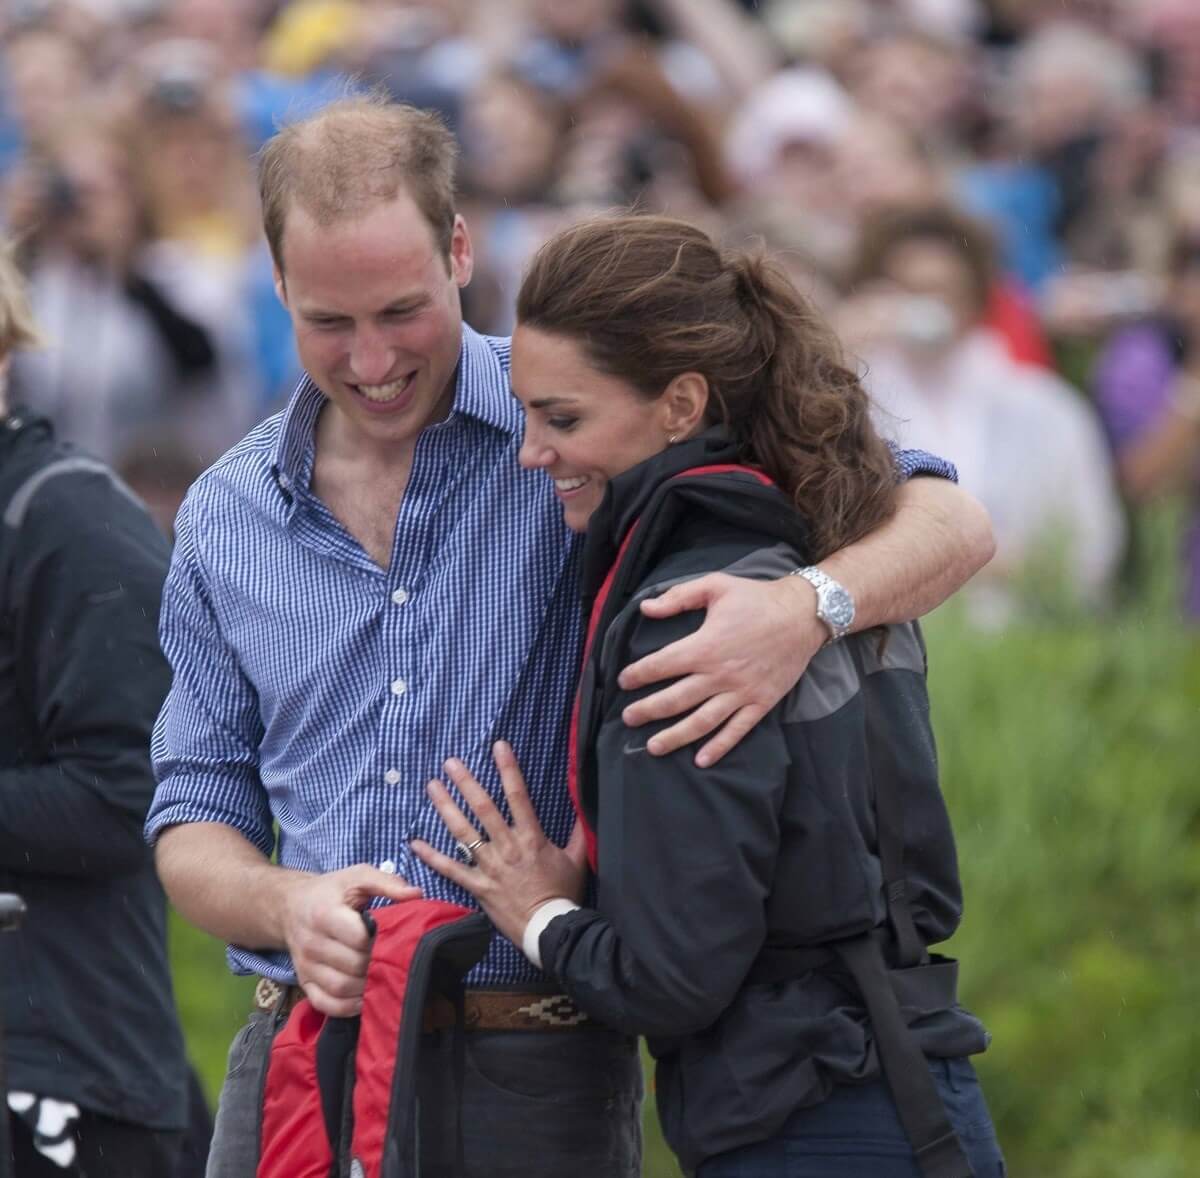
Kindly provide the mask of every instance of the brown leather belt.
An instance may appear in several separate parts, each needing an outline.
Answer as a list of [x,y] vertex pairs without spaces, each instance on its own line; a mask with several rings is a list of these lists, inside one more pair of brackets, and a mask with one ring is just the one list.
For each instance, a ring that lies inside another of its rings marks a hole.
[[[568,1030],[596,1025],[566,994],[498,989],[468,989],[464,996],[464,1020],[467,1031],[522,1030]],[[302,988],[297,985],[285,985],[261,976],[254,991],[254,1005],[257,1010],[279,1013],[284,1019],[304,996]],[[442,995],[433,995],[426,1004],[423,1014],[423,1031],[430,1032],[449,1029],[455,1025],[455,1005]]]

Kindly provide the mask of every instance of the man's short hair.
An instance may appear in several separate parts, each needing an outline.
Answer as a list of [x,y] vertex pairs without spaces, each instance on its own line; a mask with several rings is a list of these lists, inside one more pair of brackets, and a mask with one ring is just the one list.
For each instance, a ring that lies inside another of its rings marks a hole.
[[0,360],[18,350],[36,346],[41,342],[27,297],[25,281],[16,263],[12,245],[0,240]]
[[329,225],[391,201],[403,190],[411,197],[430,226],[442,257],[449,258],[455,214],[455,178],[458,149],[454,137],[437,114],[371,95],[340,99],[313,115],[283,128],[264,145],[259,156],[259,183],[264,229],[276,268],[283,274],[282,245],[286,216],[293,203],[303,208],[319,225]]

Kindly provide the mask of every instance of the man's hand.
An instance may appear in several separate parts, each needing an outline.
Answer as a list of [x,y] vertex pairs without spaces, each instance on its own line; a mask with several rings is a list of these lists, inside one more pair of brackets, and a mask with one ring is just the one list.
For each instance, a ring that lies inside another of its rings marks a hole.
[[663,618],[694,610],[706,610],[706,619],[698,631],[624,668],[619,678],[621,688],[632,691],[669,678],[679,681],[625,708],[623,719],[631,728],[682,714],[680,721],[653,736],[646,745],[651,755],[664,755],[715,732],[697,754],[695,763],[704,768],[717,762],[740,741],[795,684],[830,633],[817,617],[815,589],[801,578],[791,577],[765,583],[717,573],[681,584],[641,603],[642,612],[648,617]]
[[[716,732],[695,757],[697,765],[710,766],[727,753],[793,687],[829,634],[816,615],[816,591],[801,577],[787,577],[764,583],[711,573],[642,602],[642,613],[658,618],[701,608],[708,614],[700,630],[625,668],[619,680],[622,689],[636,690],[673,677],[679,681],[627,707],[622,718],[632,727],[677,716],[681,720],[649,739],[647,749],[659,756]],[[898,488],[896,514],[869,535],[822,559],[819,567],[849,590],[855,602],[855,630],[908,621],[934,609],[989,561],[996,549],[989,519],[979,502],[952,482],[936,478],[912,478]]]
[[298,878],[289,888],[283,907],[284,936],[299,981],[314,1008],[334,1017],[348,1017],[360,1014],[368,960],[369,937],[361,913],[374,895],[398,902],[420,898],[422,891],[399,878],[364,863],[330,873]]

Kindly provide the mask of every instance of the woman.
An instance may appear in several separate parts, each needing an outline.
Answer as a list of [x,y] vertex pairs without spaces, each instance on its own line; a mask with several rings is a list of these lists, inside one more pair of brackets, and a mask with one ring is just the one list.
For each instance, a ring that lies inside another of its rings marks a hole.
[[[720,252],[703,232],[663,217],[625,217],[576,225],[542,247],[522,285],[513,348],[513,385],[528,414],[521,462],[554,478],[569,527],[587,532],[583,590],[592,621],[576,707],[571,776],[583,833],[561,850],[543,836],[509,747],[496,746],[512,825],[457,760],[446,770],[483,829],[473,825],[436,781],[429,794],[473,867],[414,842],[417,855],[474,894],[493,921],[593,1019],[645,1036],[658,1063],[657,1088],[663,1130],[685,1169],[701,1175],[1001,1175],[1004,1168],[968,1056],[986,1046],[984,1029],[953,999],[954,965],[925,951],[952,933],[961,911],[953,841],[938,788],[924,683],[924,651],[915,625],[851,637],[823,649],[795,691],[719,766],[700,771],[687,751],[652,759],[645,731],[625,728],[618,669],[698,624],[697,616],[655,621],[639,605],[672,583],[719,569],[766,577],[809,564],[874,527],[891,513],[895,488],[890,453],[870,424],[868,400],[818,317],[775,268],[760,258]],[[584,843],[598,880],[595,907],[582,907]]]

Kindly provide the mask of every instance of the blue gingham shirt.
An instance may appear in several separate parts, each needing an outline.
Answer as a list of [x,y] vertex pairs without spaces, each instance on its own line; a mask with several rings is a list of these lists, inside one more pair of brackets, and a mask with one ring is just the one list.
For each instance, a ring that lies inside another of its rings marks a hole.
[[[302,382],[285,411],[267,420],[205,473],[190,491],[176,521],[176,547],[164,591],[160,638],[175,675],[153,735],[152,753],[159,784],[146,826],[149,839],[172,824],[204,821],[228,824],[285,867],[322,873],[365,861],[401,875],[433,897],[473,905],[471,898],[413,856],[408,841],[416,836],[451,854],[452,842],[423,790],[448,755],[460,755],[497,800],[503,796],[489,750],[497,738],[512,742],[546,833],[564,844],[574,820],[566,782],[567,732],[583,629],[577,593],[578,540],[566,527],[549,478],[518,466],[523,417],[508,385],[509,341],[465,330],[454,404],[447,419],[422,431],[399,515],[390,567],[381,570],[311,491],[315,423],[325,398],[309,380]],[[517,948],[500,936],[468,979],[477,985],[521,983],[539,976]],[[294,981],[288,954],[229,947],[233,971]],[[953,468],[926,455],[901,451],[897,463],[905,476],[921,471],[954,478]]]

